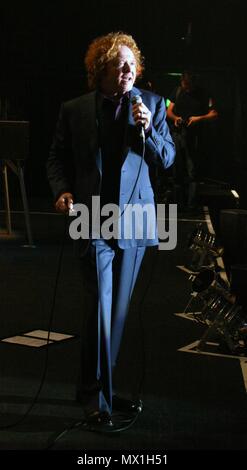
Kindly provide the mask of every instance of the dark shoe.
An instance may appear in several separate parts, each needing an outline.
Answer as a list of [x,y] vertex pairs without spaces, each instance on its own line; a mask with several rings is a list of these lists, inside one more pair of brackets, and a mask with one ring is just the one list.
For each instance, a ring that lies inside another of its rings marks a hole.
[[104,433],[113,432],[114,426],[113,428],[113,423],[111,417],[107,412],[94,411],[92,412],[84,414],[86,418],[84,423],[83,424],[84,428],[89,431],[99,432],[100,433]]
[[82,424],[84,429],[87,431],[105,434],[108,433],[117,433],[126,430],[132,426],[135,422],[138,415],[133,413],[127,419],[120,416],[115,416],[113,422],[110,415],[106,412],[95,411],[90,413],[86,413],[86,420]]
[[113,410],[115,410],[128,413],[138,413],[142,412],[143,406],[143,402],[139,399],[135,401],[130,400],[122,398],[116,395],[114,395],[112,399],[112,402]]

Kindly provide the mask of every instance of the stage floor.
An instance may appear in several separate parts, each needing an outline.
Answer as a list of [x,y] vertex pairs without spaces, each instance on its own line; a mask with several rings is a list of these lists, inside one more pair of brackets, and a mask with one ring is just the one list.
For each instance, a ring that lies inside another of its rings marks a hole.
[[[0,388],[0,450],[44,450],[49,448],[56,450],[146,450],[150,449],[183,450],[230,450],[247,448],[246,423],[246,378],[247,358],[226,354],[216,345],[208,351],[197,351],[196,346],[205,331],[205,326],[197,322],[186,307],[190,299],[191,281],[187,272],[179,268],[189,263],[191,255],[188,245],[188,237],[200,220],[206,224],[202,214],[194,218],[179,217],[178,222],[178,246],[172,251],[149,250],[145,258],[142,273],[136,286],[126,327],[116,377],[119,385],[127,396],[129,389],[137,394],[139,390],[144,403],[144,409],[135,424],[128,430],[112,436],[94,434],[86,431],[79,424],[83,419],[83,411],[75,399],[80,347],[80,334],[83,312],[83,299],[78,262],[74,256],[72,243],[66,234],[61,250],[64,228],[64,217],[51,212],[33,211],[31,217],[35,247],[26,247],[23,213],[13,213],[13,237],[0,236],[1,295]],[[56,334],[49,338],[53,341],[46,347],[46,333],[49,329]],[[57,275],[58,281],[54,311],[52,307]],[[4,228],[4,217],[0,213],[0,227]],[[61,268],[58,274],[58,266],[61,255]]]

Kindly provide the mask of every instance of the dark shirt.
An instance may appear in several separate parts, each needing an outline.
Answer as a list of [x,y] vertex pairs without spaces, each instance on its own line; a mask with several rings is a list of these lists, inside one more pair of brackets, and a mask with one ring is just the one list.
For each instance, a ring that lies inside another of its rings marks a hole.
[[126,129],[129,104],[129,96],[124,96],[118,101],[99,95],[98,100],[99,133],[102,161],[102,175],[101,198],[101,207],[105,204],[110,203],[119,204],[119,193],[121,168],[123,161],[123,148]]
[[169,96],[169,100],[175,104],[174,108],[174,112],[176,115],[181,117],[185,120],[191,116],[195,116],[207,114],[210,108],[210,96],[207,91],[203,89],[198,87],[191,91],[184,90],[180,87],[176,87]]

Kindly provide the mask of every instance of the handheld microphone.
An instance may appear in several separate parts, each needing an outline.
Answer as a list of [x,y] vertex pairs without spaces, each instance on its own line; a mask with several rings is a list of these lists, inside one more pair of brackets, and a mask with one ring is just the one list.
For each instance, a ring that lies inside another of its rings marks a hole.
[[[145,141],[145,137],[144,126],[140,123],[137,124],[137,129],[139,130],[139,134],[143,141]],[[142,103],[142,99],[140,95],[134,95],[131,100],[132,105],[137,104],[138,104]]]

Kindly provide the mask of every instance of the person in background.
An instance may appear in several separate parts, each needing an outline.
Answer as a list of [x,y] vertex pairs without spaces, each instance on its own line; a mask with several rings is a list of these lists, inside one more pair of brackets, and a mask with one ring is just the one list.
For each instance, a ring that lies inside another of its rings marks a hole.
[[[48,177],[54,196],[56,210],[66,214],[74,202],[86,205],[90,211],[93,196],[100,196],[100,210],[108,204],[118,204],[121,222],[127,214],[126,205],[134,204],[154,206],[154,194],[150,175],[156,164],[167,169],[174,161],[175,149],[166,120],[164,99],[150,92],[135,87],[134,83],[143,70],[143,62],[140,50],[132,36],[119,32],[113,32],[95,39],[89,46],[85,59],[90,93],[62,104],[54,137],[47,164]],[[77,396],[84,408],[86,429],[98,432],[111,432],[116,430],[113,411],[136,413],[142,411],[142,403],[139,397],[128,399],[115,388],[113,373],[116,366],[124,327],[132,294],[141,265],[146,247],[158,245],[158,236],[154,226],[156,221],[144,221],[142,238],[135,237],[136,229],[143,220],[136,218],[128,221],[132,227],[132,237],[127,239],[122,231],[118,236],[106,237],[101,233],[96,233],[91,225],[88,240],[79,240],[78,250],[81,261],[84,285],[85,301],[82,308],[83,322],[80,376]],[[154,236],[149,238],[150,228]]]
[[213,98],[209,94],[206,90],[198,86],[195,75],[189,71],[183,71],[181,78],[180,85],[175,88],[169,97],[170,104],[167,109],[167,116],[169,119],[171,132],[176,148],[176,160],[174,167],[175,202],[179,205],[180,210],[194,211],[197,207],[197,185],[198,169],[200,161],[200,137],[203,123],[217,119],[218,115]]

